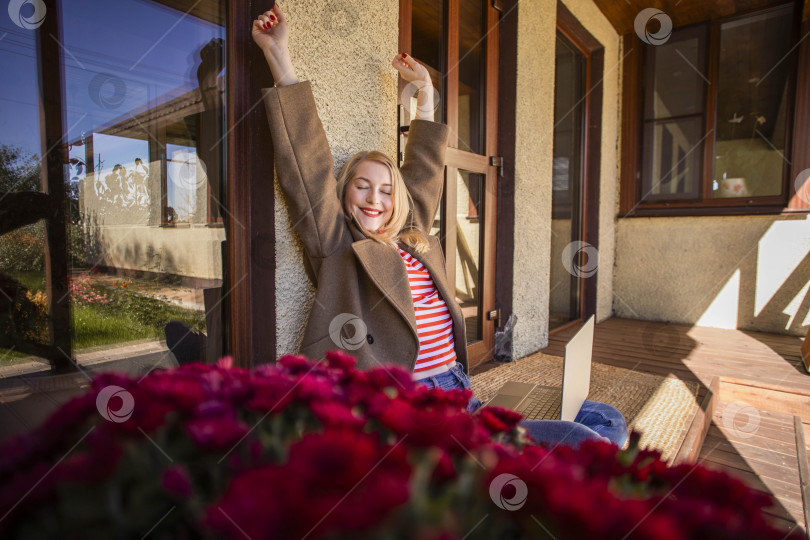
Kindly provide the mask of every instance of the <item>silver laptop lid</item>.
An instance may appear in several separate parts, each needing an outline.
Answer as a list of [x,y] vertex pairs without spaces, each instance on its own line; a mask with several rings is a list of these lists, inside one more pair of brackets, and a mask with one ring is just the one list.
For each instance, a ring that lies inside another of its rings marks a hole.
[[561,420],[573,421],[587,397],[589,392],[594,329],[594,316],[592,315],[569,342],[565,347],[565,354],[562,393],[562,399]]

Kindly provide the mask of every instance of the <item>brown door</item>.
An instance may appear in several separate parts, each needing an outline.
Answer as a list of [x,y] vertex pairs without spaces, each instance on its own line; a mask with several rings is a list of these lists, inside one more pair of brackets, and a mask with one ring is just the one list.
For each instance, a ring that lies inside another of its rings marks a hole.
[[[452,128],[447,157],[444,197],[431,232],[441,238],[446,256],[448,276],[456,291],[456,299],[464,313],[469,361],[471,367],[491,359],[496,319],[489,313],[494,310],[494,279],[497,170],[490,158],[497,155],[497,111],[498,13],[486,0],[401,0],[400,47],[428,67],[438,95],[435,118]],[[400,125],[406,126],[413,116],[408,105],[409,89],[402,83],[400,88],[406,106],[401,108]]]
[[597,269],[599,264],[598,241],[598,217],[600,150],[601,145],[602,79],[604,49],[582,26],[565,7],[558,3],[558,20],[555,50],[555,74],[553,152],[552,205],[550,267],[549,329],[552,331],[584,319],[595,313]]

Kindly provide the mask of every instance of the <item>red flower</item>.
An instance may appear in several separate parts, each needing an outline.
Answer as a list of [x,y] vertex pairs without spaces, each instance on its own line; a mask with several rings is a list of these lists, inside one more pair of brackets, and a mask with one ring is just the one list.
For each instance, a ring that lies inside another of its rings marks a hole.
[[523,418],[521,414],[512,410],[499,407],[485,407],[480,410],[479,415],[484,426],[488,429],[491,434],[508,432],[515,428]]
[[186,428],[192,439],[199,448],[206,451],[223,451],[230,450],[233,446],[239,442],[248,431],[247,426],[243,423],[231,418],[204,418],[191,421],[187,424]]
[[182,410],[190,410],[206,398],[207,394],[202,377],[198,374],[177,370],[178,371],[156,373],[145,378],[136,389],[144,398],[135,400],[135,409],[145,404],[141,402],[155,399],[165,400],[170,403],[176,408]]
[[85,439],[89,448],[85,451],[80,450],[70,455],[60,463],[54,474],[62,481],[81,483],[97,483],[107,479],[113,474],[123,453],[123,449],[115,437],[115,433],[106,424],[94,429]]
[[234,478],[222,499],[207,510],[207,522],[214,532],[227,536],[240,536],[239,528],[252,538],[319,538],[332,531],[364,530],[381,522],[394,508],[407,501],[410,472],[402,446],[382,446],[374,435],[340,430],[328,430],[322,434],[309,434],[290,448],[290,461],[284,466],[270,466],[247,471]]
[[313,413],[322,423],[326,427],[358,428],[365,424],[365,419],[354,414],[351,407],[337,402],[330,402],[315,402],[311,404],[311,409]]
[[342,351],[338,350],[333,351],[328,351],[325,356],[329,366],[333,368],[348,372],[354,370],[356,359]]
[[301,526],[300,522],[294,522],[287,513],[293,502],[300,501],[306,503],[304,486],[297,482],[287,482],[288,478],[284,474],[284,470],[275,466],[267,466],[262,468],[253,469],[234,477],[224,494],[218,502],[210,506],[205,515],[205,523],[216,536],[227,538],[237,538],[246,536],[253,539],[266,538],[292,538]]
[[478,437],[476,418],[457,408],[445,405],[416,404],[404,399],[395,399],[370,411],[381,423],[392,431],[399,437],[407,436],[408,446],[425,447],[435,446],[456,453],[461,453],[481,442]]
[[407,501],[410,472],[404,445],[398,444],[392,446],[382,445],[374,435],[343,430],[327,430],[322,434],[308,435],[290,448],[290,459],[285,470],[289,473],[291,481],[303,482],[308,491],[306,508],[297,510],[304,523],[314,524],[321,522],[320,530],[364,530],[379,522],[391,509]]
[[296,399],[301,399],[307,401],[329,400],[337,397],[334,381],[312,373],[306,373],[300,377],[294,389]]
[[415,385],[412,374],[396,366],[386,366],[369,370],[366,374],[370,385],[380,391],[386,388],[390,388],[397,392],[408,392],[414,389]]
[[256,377],[249,382],[253,392],[246,405],[247,408],[261,412],[277,412],[283,410],[294,398],[293,390],[295,385],[295,381],[280,375],[267,375],[269,376]]
[[172,495],[182,499],[186,499],[192,495],[193,491],[189,474],[185,465],[180,464],[176,464],[168,467],[163,473],[161,477],[161,486]]
[[297,374],[301,374],[309,372],[314,369],[313,363],[303,356],[285,355],[277,360],[277,365],[286,372],[294,375]]

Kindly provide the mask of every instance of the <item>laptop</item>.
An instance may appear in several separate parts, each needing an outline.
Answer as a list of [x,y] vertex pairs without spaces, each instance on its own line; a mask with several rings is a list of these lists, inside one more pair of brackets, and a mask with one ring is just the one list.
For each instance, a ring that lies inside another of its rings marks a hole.
[[485,406],[498,406],[514,410],[523,414],[526,420],[560,420],[573,421],[589,393],[594,327],[594,316],[591,317],[565,346],[562,388],[512,381],[508,382],[501,387],[495,396]]

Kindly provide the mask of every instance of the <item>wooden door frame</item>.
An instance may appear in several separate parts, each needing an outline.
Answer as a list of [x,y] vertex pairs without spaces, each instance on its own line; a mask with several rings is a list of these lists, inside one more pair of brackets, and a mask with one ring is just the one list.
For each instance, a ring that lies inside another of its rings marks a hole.
[[[447,153],[444,200],[455,200],[456,187],[454,180],[459,169],[484,175],[483,200],[484,231],[482,240],[483,252],[479,257],[482,278],[481,289],[481,340],[467,346],[469,368],[472,368],[491,359],[493,353],[495,324],[501,322],[486,315],[495,308],[496,235],[498,224],[498,169],[491,164],[490,156],[498,156],[498,119],[499,42],[500,36],[498,10],[491,1],[480,0],[486,8],[485,19],[485,69],[484,154],[475,154],[458,149],[458,111],[460,24],[460,0],[447,0],[446,21],[447,26],[446,41],[448,66],[452,66],[445,75],[445,120],[451,130]],[[442,243],[446,256],[446,272],[451,284],[455,289],[456,261],[456,223],[447,219],[443,202],[442,219],[447,226]],[[399,31],[399,50],[410,54],[412,50],[412,0],[400,0]],[[399,85],[400,93],[405,85],[401,79]]]
[[[250,34],[250,22],[267,9],[264,3],[229,0],[226,34],[227,44],[227,116],[226,125],[231,127],[227,134],[226,167],[227,213],[224,217],[227,229],[227,261],[223,261],[224,278],[223,289],[224,308],[223,321],[229,321],[229,327],[223,328],[224,349],[232,355],[237,366],[247,368],[276,360],[275,268],[275,227],[274,162],[269,142],[271,138],[260,89],[273,86],[272,76],[261,51],[254,44]],[[244,159],[249,148],[250,159]]]
[[[561,34],[584,55],[586,60],[585,77],[584,121],[583,146],[583,191],[582,195],[583,209],[582,240],[599,250],[599,205],[603,94],[604,47],[576,18],[565,6],[562,2],[557,0],[557,20],[556,31]],[[580,302],[580,318],[551,330],[549,334],[556,333],[585,320],[596,313],[596,302],[598,278],[599,274],[598,270],[593,276],[581,279]]]

